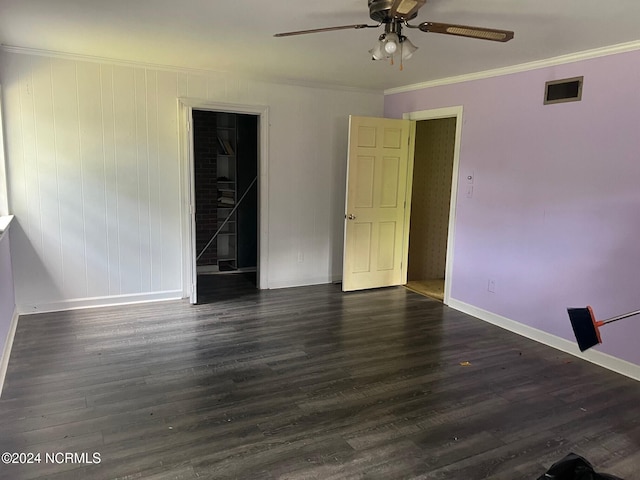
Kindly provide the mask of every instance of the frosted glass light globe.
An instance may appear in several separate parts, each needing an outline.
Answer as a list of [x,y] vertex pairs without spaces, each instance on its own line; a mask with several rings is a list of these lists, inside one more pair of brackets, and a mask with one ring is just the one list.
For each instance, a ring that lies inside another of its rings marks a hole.
[[386,35],[385,50],[388,54],[393,54],[397,51],[399,39],[397,35],[394,33],[390,33]]

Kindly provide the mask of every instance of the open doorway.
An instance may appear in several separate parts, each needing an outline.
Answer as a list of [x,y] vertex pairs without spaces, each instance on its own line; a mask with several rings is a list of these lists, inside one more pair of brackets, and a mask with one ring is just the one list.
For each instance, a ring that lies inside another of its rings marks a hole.
[[450,117],[416,121],[416,126],[411,203],[407,274],[407,288],[441,301],[445,300],[445,279],[447,272],[447,251],[449,240],[449,232],[456,139],[456,117]]
[[195,266],[197,274],[197,303],[209,303],[237,289],[238,285],[257,287],[258,239],[258,115],[194,109],[192,113],[193,135],[193,156],[195,231]]

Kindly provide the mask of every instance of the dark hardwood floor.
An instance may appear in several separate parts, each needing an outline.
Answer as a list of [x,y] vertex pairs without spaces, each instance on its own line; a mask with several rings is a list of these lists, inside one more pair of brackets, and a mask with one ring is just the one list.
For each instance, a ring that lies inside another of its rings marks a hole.
[[[212,285],[200,298],[211,303],[193,306],[181,301],[34,315],[20,319],[0,405],[0,452],[41,452],[40,464],[0,465],[1,479],[319,479],[457,479],[534,480],[571,450],[586,457],[598,470],[630,480],[640,479],[640,383],[523,338],[453,310],[438,302],[398,287],[345,294],[335,284],[260,292],[238,275],[231,286]],[[77,453],[72,462],[62,457],[45,458],[55,452]]]

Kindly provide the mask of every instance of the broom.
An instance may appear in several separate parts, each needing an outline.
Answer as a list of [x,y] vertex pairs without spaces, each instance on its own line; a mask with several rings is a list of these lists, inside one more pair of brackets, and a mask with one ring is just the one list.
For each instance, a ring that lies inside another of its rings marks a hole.
[[627,318],[636,315],[640,314],[640,310],[628,313],[600,321],[596,320],[593,310],[590,305],[585,308],[567,308],[573,330],[577,340],[580,351],[584,351],[602,342],[599,329],[603,325]]

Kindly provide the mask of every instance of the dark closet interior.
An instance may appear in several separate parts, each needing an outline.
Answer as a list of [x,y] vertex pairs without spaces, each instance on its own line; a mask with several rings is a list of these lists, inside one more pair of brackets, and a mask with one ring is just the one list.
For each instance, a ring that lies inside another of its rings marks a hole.
[[241,274],[255,284],[258,256],[258,197],[257,193],[258,155],[258,117],[253,115],[201,110],[193,110],[194,173],[195,181],[196,263],[198,275],[198,296],[207,291],[212,284],[218,285],[225,280],[223,274]]

